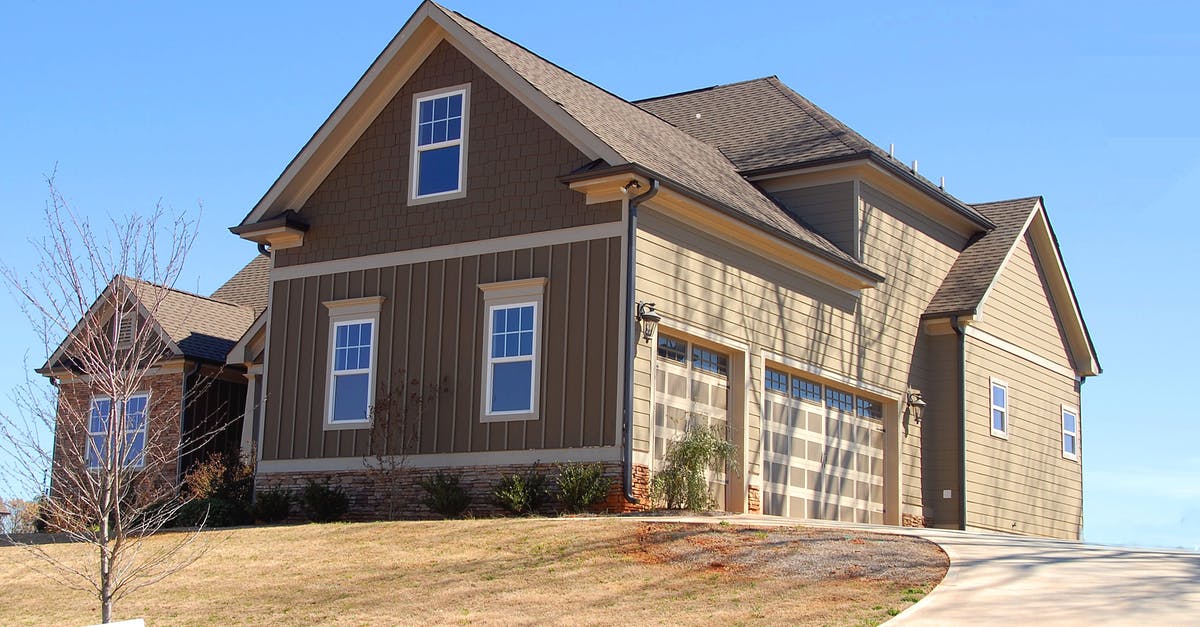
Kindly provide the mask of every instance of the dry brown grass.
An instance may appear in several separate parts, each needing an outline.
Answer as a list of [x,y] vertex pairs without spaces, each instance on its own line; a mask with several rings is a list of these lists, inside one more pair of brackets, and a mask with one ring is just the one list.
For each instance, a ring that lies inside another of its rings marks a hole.
[[[261,527],[209,532],[211,551],[186,571],[125,601],[115,609],[118,617],[146,617],[150,625],[249,624],[815,624],[862,625],[882,622],[926,593],[945,574],[946,558],[934,545],[908,538],[835,531],[797,530],[753,530],[724,525],[682,526],[609,518],[596,520],[508,519],[439,522],[402,522]],[[0,548],[0,624],[86,624],[98,618],[97,604],[84,594],[65,592],[27,569],[28,556],[17,547]],[[75,544],[50,547],[65,552],[83,550]],[[887,569],[872,571],[872,563],[890,563]]]

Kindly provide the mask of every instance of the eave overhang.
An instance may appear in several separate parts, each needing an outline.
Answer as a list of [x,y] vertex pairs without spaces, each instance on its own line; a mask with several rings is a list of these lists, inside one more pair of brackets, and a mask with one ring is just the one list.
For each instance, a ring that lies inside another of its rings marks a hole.
[[232,233],[248,240],[264,245],[268,245],[274,250],[298,247],[303,244],[304,236],[309,228],[308,224],[299,218],[294,210],[287,210],[276,217],[258,222],[236,226],[229,229]]

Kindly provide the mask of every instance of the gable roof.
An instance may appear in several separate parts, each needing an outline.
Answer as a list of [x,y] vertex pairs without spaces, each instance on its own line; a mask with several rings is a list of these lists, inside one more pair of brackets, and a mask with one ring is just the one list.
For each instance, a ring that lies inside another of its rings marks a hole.
[[996,228],[970,243],[957,259],[925,311],[924,317],[935,317],[969,313],[974,313],[997,276],[1006,258],[1024,232],[1034,212],[1040,205],[1041,197],[1030,197],[975,205],[975,207],[995,223]]
[[743,173],[773,171],[855,159],[868,158],[883,166],[897,176],[984,228],[992,227],[985,216],[902,164],[851,128],[786,85],[774,76],[639,100],[634,103],[691,135],[717,148]]
[[956,315],[976,315],[982,312],[988,296],[1020,240],[1028,233],[1042,274],[1049,288],[1049,297],[1063,327],[1064,338],[1076,364],[1076,371],[1082,376],[1093,376],[1103,372],[1096,351],[1064,263],[1056,236],[1050,223],[1041,197],[1029,197],[973,205],[998,226],[970,243],[959,256],[923,314],[924,319],[944,318]]
[[[390,66],[413,62],[413,54],[399,55],[405,43],[418,40],[428,22],[439,26],[445,38],[503,85],[524,98],[528,106],[550,122],[558,121],[556,128],[588,154],[607,166],[635,165],[666,185],[680,187],[703,202],[776,234],[874,283],[882,278],[797,220],[740,174],[737,167],[716,148],[636,106],[567,71],[473,21],[426,0],[266,194],[235,230],[289,209],[299,209],[314,188],[311,179],[324,177],[352,144],[342,133],[358,138],[377,113],[402,82],[389,75]],[[380,94],[375,83],[390,85],[391,95]],[[591,172],[604,173],[602,165]]]
[[139,280],[121,277],[140,301],[153,301],[159,291],[165,290],[162,294],[157,311],[152,313],[152,319],[177,346],[183,356],[224,363],[227,354],[254,321],[255,315],[252,307],[225,302],[172,288],[166,288]]
[[244,306],[251,307],[257,315],[266,309],[267,305],[271,261],[268,256],[259,254],[237,273],[211,294],[211,298],[217,300]]

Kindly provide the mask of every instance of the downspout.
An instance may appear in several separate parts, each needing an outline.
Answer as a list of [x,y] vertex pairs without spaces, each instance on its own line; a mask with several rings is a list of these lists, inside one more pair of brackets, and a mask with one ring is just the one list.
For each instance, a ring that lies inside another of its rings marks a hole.
[[626,288],[623,317],[627,334],[627,344],[625,352],[623,414],[622,418],[623,450],[622,456],[624,496],[628,502],[636,504],[640,501],[633,495],[633,461],[632,413],[634,368],[634,359],[638,347],[639,335],[633,328],[635,301],[637,210],[639,204],[654,197],[659,192],[659,182],[655,179],[650,179],[650,189],[628,200],[628,215],[626,239]]
[[959,489],[959,509],[960,529],[966,530],[966,513],[967,509],[966,500],[966,405],[965,401],[966,385],[965,342],[965,331],[960,322],[959,316],[954,315],[951,320],[951,324],[957,336],[957,363],[958,367],[957,378],[958,389],[957,400],[958,425],[957,430],[959,452],[958,465],[958,470],[960,482]]

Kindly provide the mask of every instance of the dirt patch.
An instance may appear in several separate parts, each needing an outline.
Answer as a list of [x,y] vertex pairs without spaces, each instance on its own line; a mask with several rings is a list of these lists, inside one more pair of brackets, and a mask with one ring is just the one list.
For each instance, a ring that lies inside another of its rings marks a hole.
[[671,564],[687,569],[729,573],[748,578],[780,578],[810,582],[853,579],[889,582],[905,586],[929,586],[941,580],[948,568],[948,558],[938,546],[920,538],[841,530],[798,528],[765,529],[748,527],[704,524],[643,523],[638,531],[631,556],[646,563]]

